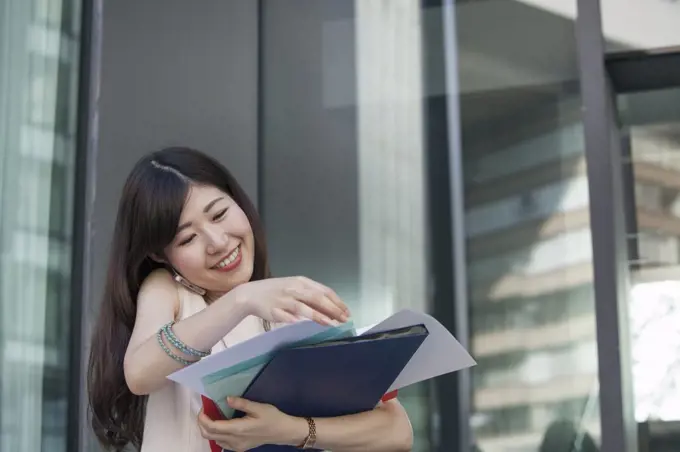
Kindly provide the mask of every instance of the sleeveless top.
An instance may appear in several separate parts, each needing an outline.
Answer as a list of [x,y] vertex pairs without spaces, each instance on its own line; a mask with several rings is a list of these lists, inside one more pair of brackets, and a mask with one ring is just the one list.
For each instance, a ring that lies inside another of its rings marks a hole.
[[[202,437],[197,422],[197,417],[202,405],[200,394],[169,380],[165,386],[149,395],[147,402],[143,442],[140,452],[166,452],[171,451],[194,452],[210,452],[209,442]],[[265,331],[261,319],[250,315],[240,323],[211,349],[213,354],[237,343],[251,338]],[[204,298],[177,284],[180,305],[176,321],[184,319],[207,307]]]

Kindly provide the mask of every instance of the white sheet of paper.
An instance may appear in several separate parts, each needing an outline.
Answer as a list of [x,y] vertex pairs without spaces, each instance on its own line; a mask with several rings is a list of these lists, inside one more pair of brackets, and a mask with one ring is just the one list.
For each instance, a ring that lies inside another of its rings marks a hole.
[[234,345],[225,350],[207,357],[168,376],[169,379],[185,386],[201,394],[206,395],[202,381],[203,377],[226,368],[275,350],[279,348],[306,339],[329,328],[311,321],[305,321],[279,327],[265,334],[261,334],[253,338]]
[[425,326],[430,333],[397,378],[388,391],[395,390],[442,375],[460,370],[476,365],[475,361],[460,343],[443,325],[430,315],[406,309],[396,313],[368,330],[364,334],[384,331],[421,324]]
[[[457,371],[475,365],[475,361],[463,347],[444,326],[431,316],[410,310],[402,310],[373,326],[357,329],[357,334],[365,334],[421,324],[425,325],[429,332],[428,336],[392,385],[390,391],[451,372]],[[307,338],[326,330],[328,328],[310,321],[305,321],[281,327],[238,344],[169,375],[168,378],[197,392],[205,395],[202,378],[209,374]]]

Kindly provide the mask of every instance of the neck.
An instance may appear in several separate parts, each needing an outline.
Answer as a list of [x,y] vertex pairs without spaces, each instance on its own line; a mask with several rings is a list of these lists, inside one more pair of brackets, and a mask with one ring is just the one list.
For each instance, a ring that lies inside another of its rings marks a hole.
[[226,292],[208,292],[204,295],[204,299],[206,303],[207,304],[211,304],[218,299],[223,296]]

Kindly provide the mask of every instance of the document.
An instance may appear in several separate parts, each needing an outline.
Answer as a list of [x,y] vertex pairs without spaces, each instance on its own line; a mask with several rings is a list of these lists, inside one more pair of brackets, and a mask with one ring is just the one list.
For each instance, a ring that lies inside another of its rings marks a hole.
[[423,324],[430,333],[391,386],[390,391],[395,390],[448,373],[474,366],[476,362],[447,329],[431,316],[427,314],[406,309],[396,313],[376,325],[355,330],[351,322],[335,327],[323,326],[311,321],[307,321],[286,325],[235,345],[218,353],[209,356],[168,376],[172,380],[210,398],[212,394],[236,393],[230,395],[241,395],[258,372],[277,350],[302,344],[312,344],[336,338],[374,333]]
[[[233,415],[233,410],[226,402],[226,398],[232,396],[241,396],[264,367],[275,356],[275,351],[271,351],[210,374],[202,376],[201,380],[206,394],[211,399],[216,402],[223,414],[228,418]],[[287,344],[286,347],[295,347],[318,344],[329,340],[357,336],[351,321],[336,327],[332,327],[306,338]]]
[[395,329],[419,324],[423,324],[430,333],[392,385],[388,391],[398,390],[412,384],[417,383],[439,376],[474,366],[476,362],[455,337],[439,322],[432,316],[410,310],[402,310],[389,317],[382,322],[366,330],[363,334],[367,334]]

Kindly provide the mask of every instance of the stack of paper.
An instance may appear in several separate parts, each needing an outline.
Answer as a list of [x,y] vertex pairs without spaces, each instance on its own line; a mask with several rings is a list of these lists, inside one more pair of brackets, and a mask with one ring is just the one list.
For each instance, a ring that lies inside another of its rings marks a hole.
[[230,417],[231,411],[224,401],[229,396],[240,396],[275,353],[282,348],[317,343],[332,339],[385,331],[421,324],[427,328],[429,335],[391,386],[389,391],[397,390],[409,385],[475,365],[475,361],[456,339],[434,318],[426,314],[408,310],[402,310],[373,326],[356,330],[351,322],[335,327],[328,327],[309,321],[287,325],[238,344],[171,374],[168,378],[214,400],[226,416]]
[[[224,415],[229,419],[233,414],[233,410],[226,402],[226,398],[232,396],[241,396],[261,370],[273,357],[276,349],[283,348],[277,345],[274,350],[267,352],[212,373],[202,376],[201,379],[206,395],[216,403]],[[353,327],[353,323],[350,322],[337,327],[333,327],[285,345],[287,347],[317,344],[329,340],[357,335]]]

